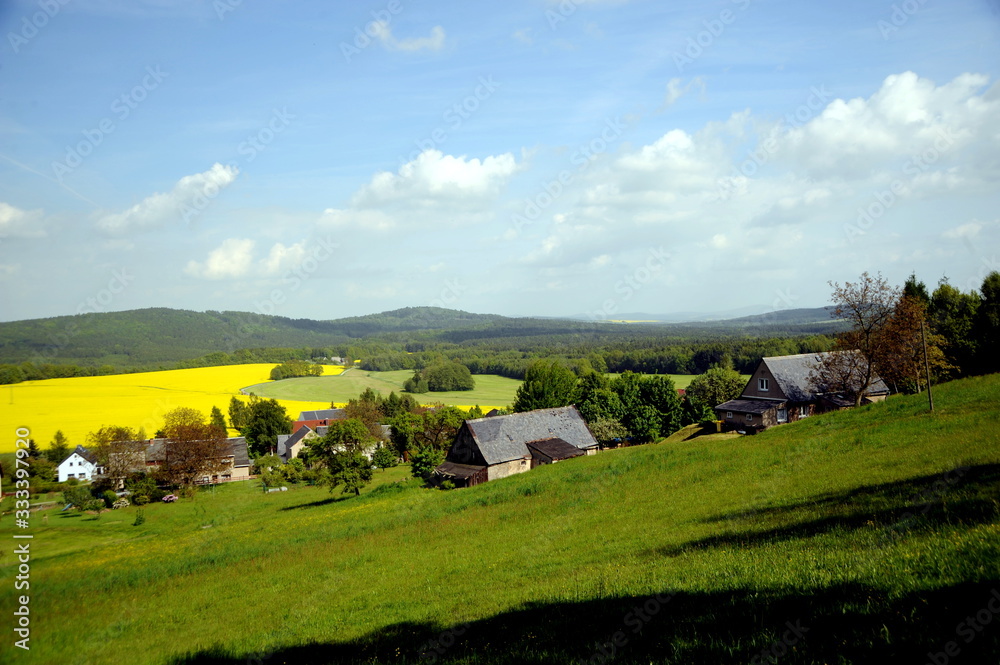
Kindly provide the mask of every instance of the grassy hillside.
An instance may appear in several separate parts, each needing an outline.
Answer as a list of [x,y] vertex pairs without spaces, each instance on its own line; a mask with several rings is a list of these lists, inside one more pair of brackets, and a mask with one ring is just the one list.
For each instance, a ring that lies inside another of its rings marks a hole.
[[[344,403],[359,396],[365,389],[371,388],[385,395],[402,392],[403,383],[413,375],[412,371],[406,370],[383,372],[375,372],[353,369],[337,376],[308,377],[258,384],[246,387],[246,391],[265,397],[289,400],[314,401],[324,401]],[[475,389],[470,391],[430,392],[414,396],[422,403],[440,402],[450,405],[502,407],[513,403],[521,381],[494,375],[475,375]]]
[[[580,662],[649,663],[760,663],[773,654],[783,663],[924,663],[929,655],[959,650],[962,663],[996,662],[1000,649],[1000,629],[973,629],[965,622],[995,620],[988,605],[1000,579],[1000,375],[940,385],[932,415],[919,395],[856,410],[816,417],[751,437],[724,436],[630,448],[561,463],[468,490],[442,492],[390,481],[347,500],[312,487],[271,495],[252,494],[250,484],[235,484],[175,505],[148,506],[146,525],[133,527],[134,508],[94,517],[52,513],[32,516],[32,650],[19,663],[118,663],[126,653],[130,663],[406,663],[425,662],[500,663]],[[10,547],[1,550],[0,571],[9,580],[15,564]],[[12,584],[0,589],[2,607],[14,607]],[[391,481],[404,477],[399,468],[378,476]],[[12,518],[5,514],[0,525],[9,534]]]

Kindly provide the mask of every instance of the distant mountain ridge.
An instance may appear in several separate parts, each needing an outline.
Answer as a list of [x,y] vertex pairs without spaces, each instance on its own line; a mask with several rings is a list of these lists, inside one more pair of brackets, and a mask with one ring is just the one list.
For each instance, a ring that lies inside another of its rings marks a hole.
[[833,327],[827,308],[786,310],[720,321],[669,322],[644,314],[621,315],[618,320],[637,321],[636,325],[566,318],[517,318],[432,307],[410,307],[369,315],[327,320],[300,319],[235,311],[196,311],[156,308],[68,316],[0,323],[0,364],[21,362],[138,367],[187,361],[218,353],[231,354],[242,349],[282,348],[313,349],[320,355],[332,348],[345,349],[363,339],[368,343],[409,341],[408,332],[423,340],[460,344],[469,340],[605,333],[619,334],[632,330],[644,337],[659,331],[685,335],[703,332],[709,335],[786,332],[790,334],[825,332]]

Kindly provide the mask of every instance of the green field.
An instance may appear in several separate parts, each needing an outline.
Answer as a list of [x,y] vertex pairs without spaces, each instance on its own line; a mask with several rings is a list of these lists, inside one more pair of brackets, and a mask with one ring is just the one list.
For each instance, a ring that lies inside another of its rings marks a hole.
[[[261,397],[308,401],[328,401],[343,404],[359,395],[367,388],[371,388],[385,395],[394,392],[400,393],[404,382],[414,374],[408,370],[381,372],[352,369],[338,376],[306,377],[258,384],[246,387],[245,391],[254,393]],[[421,403],[441,402],[447,405],[493,407],[503,407],[513,403],[521,381],[494,375],[474,375],[475,389],[470,391],[432,392],[415,395]],[[677,388],[686,388],[695,375],[673,375],[673,379]]]
[[[1000,652],[1000,620],[988,607],[1000,581],[1000,374],[936,386],[934,414],[919,395],[785,425],[756,436],[716,436],[622,449],[566,461],[471,489],[441,492],[405,480],[405,467],[375,474],[381,484],[349,499],[307,486],[268,496],[255,492],[255,482],[235,483],[171,505],[147,506],[145,525],[133,526],[135,507],[94,516],[51,512],[31,517],[31,652],[5,657],[4,663],[417,663],[761,663],[907,663],[919,665],[947,649],[961,652],[951,663],[995,663]],[[0,550],[0,605],[10,623],[15,601],[11,514],[0,520],[8,545]],[[969,617],[989,626],[963,629]]]

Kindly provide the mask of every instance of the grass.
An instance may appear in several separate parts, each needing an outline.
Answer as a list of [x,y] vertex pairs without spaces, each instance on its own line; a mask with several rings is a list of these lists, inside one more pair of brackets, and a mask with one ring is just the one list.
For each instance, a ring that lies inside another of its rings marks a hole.
[[[310,486],[268,496],[252,491],[253,483],[234,483],[171,505],[148,506],[146,524],[133,528],[134,507],[95,518],[50,512],[47,526],[32,515],[32,649],[28,663],[112,663],[129,653],[129,663],[412,663],[424,661],[471,663],[598,662],[616,640],[614,663],[745,663],[764,652],[780,655],[780,663],[922,662],[954,641],[964,662],[997,662],[1000,632],[992,626],[964,641],[959,623],[986,610],[992,590],[1000,587],[1000,375],[940,385],[932,415],[920,395],[812,418],[750,437],[716,436],[622,449],[564,462],[467,490],[440,492],[404,480],[406,468],[375,474],[378,482],[358,498],[344,498]],[[0,550],[0,573],[10,580],[15,564],[11,547]],[[2,607],[14,606],[12,584],[0,588]],[[794,645],[783,642],[790,624],[801,628]],[[3,516],[0,527],[9,534],[12,516]]]
[[[293,400],[328,401],[342,404],[357,396],[369,387],[386,395],[391,392],[402,392],[403,383],[414,374],[408,370],[381,372],[354,369],[337,376],[309,377],[247,386],[244,390],[266,397]],[[467,407],[478,404],[482,407],[503,407],[513,403],[521,381],[495,375],[474,375],[475,389],[471,391],[459,391],[423,394],[417,398],[426,403],[439,401],[445,404]],[[696,375],[671,375],[676,387],[682,389],[687,387]],[[618,375],[608,374],[612,378]]]
[[[244,390],[266,397],[295,400],[325,401],[343,404],[359,395],[367,388],[371,388],[385,395],[402,392],[403,383],[412,376],[413,372],[408,370],[381,372],[353,369],[337,376],[308,377],[248,386]],[[485,408],[503,407],[513,403],[521,381],[495,375],[474,375],[475,388],[470,391],[432,392],[416,395],[417,399],[423,403],[440,402],[467,408],[477,404]]]
[[[149,437],[163,425],[163,414],[176,407],[193,407],[208,415],[212,406],[217,406],[226,414],[231,396],[238,396],[240,387],[267,378],[274,364],[248,364],[107,376],[41,380],[0,387],[0,452],[13,451],[15,446],[14,430],[26,426],[38,444],[46,448],[58,428],[62,430],[71,446],[86,444],[86,435],[104,425],[123,425],[136,428],[143,427]],[[328,403],[302,402],[292,399],[281,401],[293,418],[302,410],[328,407]],[[340,373],[341,367],[323,366],[326,372]]]

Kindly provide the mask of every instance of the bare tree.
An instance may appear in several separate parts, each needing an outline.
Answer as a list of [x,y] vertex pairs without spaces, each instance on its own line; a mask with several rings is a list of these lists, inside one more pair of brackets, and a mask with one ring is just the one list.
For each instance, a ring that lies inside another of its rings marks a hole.
[[[847,321],[852,328],[838,335],[834,351],[859,351],[864,361],[861,365],[849,355],[832,354],[825,357],[818,371],[821,375],[825,373],[832,377],[850,370],[849,375],[857,374],[855,383],[846,385],[843,391],[854,395],[855,406],[860,406],[876,376],[876,368],[886,365],[891,355],[894,344],[891,323],[900,299],[900,290],[890,285],[880,273],[874,277],[865,272],[856,283],[847,282],[842,286],[838,283],[830,282],[834,306],[833,317]],[[823,368],[826,363],[834,366]]]
[[129,427],[117,426],[103,426],[98,431],[87,434],[88,449],[97,461],[97,465],[103,469],[103,475],[109,479],[117,486],[123,483],[128,474],[134,471],[145,469],[145,442],[141,440],[139,433]]
[[158,474],[164,481],[178,485],[191,486],[203,478],[222,473],[231,468],[232,460],[230,445],[223,431],[211,425],[195,425],[179,425],[172,428],[171,434],[164,443],[165,455]]

